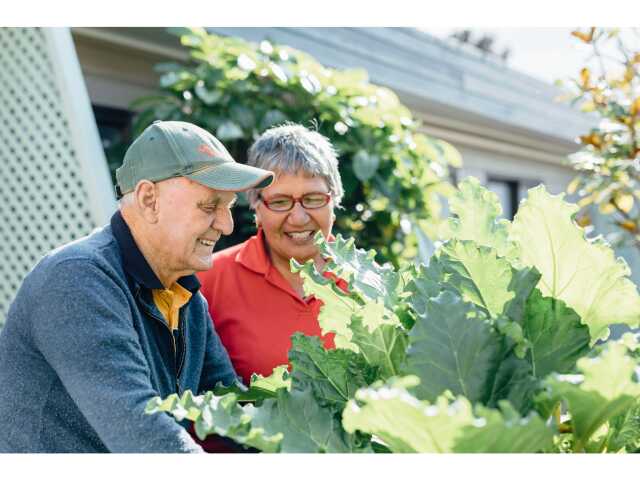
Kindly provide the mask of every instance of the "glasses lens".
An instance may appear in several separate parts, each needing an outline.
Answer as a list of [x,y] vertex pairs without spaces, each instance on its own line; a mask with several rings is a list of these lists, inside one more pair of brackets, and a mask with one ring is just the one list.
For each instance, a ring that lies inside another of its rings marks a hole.
[[319,208],[325,206],[328,202],[330,197],[328,195],[321,193],[310,193],[302,197],[302,203],[303,207],[312,209],[315,208]]
[[293,200],[289,197],[276,197],[271,199],[267,202],[267,206],[272,210],[277,211],[285,211],[290,210],[293,204]]

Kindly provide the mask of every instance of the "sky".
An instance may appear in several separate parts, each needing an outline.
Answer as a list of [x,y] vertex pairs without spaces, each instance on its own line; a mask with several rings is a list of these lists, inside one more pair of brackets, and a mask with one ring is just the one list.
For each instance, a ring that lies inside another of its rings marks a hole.
[[[588,58],[591,50],[587,45],[571,35],[571,31],[576,28],[549,27],[545,28],[526,27],[516,28],[481,28],[472,28],[473,38],[479,38],[484,34],[489,34],[495,38],[494,46],[498,53],[502,52],[505,48],[509,48],[511,53],[507,62],[508,66],[548,83],[552,83],[556,80],[571,77],[576,77]],[[446,38],[456,29],[441,27],[436,28],[426,27],[423,30],[440,38]],[[640,36],[634,34],[628,29],[624,29],[623,33],[625,40],[630,44],[634,45],[636,51],[640,50]],[[584,27],[582,31],[588,30]]]

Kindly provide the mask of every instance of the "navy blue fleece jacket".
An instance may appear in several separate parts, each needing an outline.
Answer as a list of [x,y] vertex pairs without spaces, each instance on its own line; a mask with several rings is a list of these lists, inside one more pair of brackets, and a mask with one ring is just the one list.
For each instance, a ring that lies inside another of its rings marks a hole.
[[229,384],[237,379],[227,354],[212,326],[205,300],[198,291],[200,284],[195,276],[183,277],[177,281],[192,293],[190,301],[180,310],[180,328],[171,332],[153,301],[151,290],[163,287],[137,247],[120,213],[115,213],[109,225],[82,239],[55,250],[42,259],[27,276],[10,308],[5,326],[0,335],[0,452],[202,452],[183,427],[166,414],[145,415],[144,410],[149,398],[192,390],[195,394],[210,389],[218,382]]

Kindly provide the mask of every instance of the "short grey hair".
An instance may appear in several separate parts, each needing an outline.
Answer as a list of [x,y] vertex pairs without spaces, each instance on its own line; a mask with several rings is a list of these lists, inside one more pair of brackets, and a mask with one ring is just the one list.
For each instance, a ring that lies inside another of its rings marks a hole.
[[[336,151],[327,138],[318,132],[310,130],[301,125],[289,123],[266,130],[254,143],[249,150],[247,164],[277,173],[297,174],[301,172],[322,178],[326,181],[336,207],[340,207],[344,193],[341,179],[338,168],[338,161]],[[250,206],[254,209],[258,199],[260,189],[249,189],[247,193]]]

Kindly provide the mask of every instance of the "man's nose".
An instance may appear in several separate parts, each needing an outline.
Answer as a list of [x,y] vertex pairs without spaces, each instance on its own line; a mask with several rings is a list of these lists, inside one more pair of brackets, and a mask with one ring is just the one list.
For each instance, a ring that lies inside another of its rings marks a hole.
[[226,210],[224,213],[216,215],[213,224],[213,228],[220,231],[224,235],[230,235],[233,231],[234,227],[234,223],[232,214],[230,210]]

